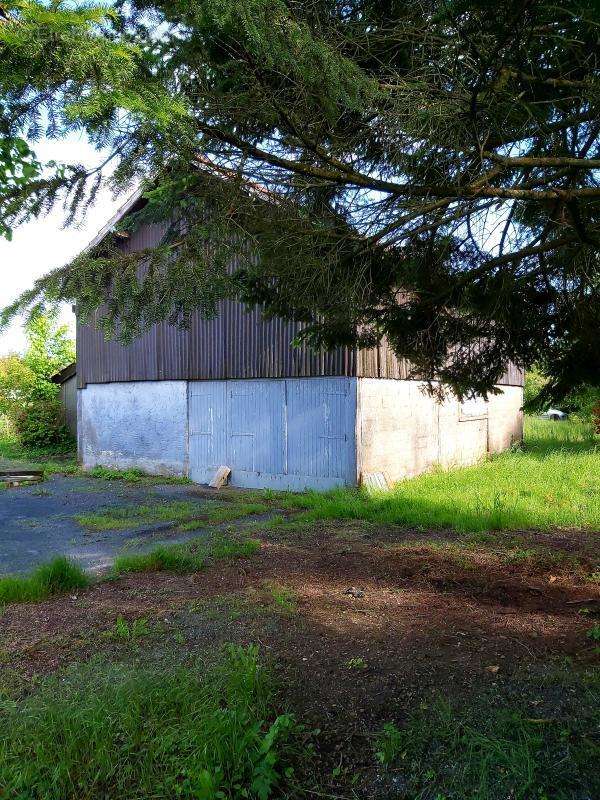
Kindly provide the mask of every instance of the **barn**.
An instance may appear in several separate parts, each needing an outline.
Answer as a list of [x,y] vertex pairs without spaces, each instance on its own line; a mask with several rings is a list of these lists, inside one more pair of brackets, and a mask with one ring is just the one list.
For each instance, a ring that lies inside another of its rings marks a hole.
[[[79,459],[84,467],[139,468],[154,474],[189,477],[197,483],[208,483],[221,465],[230,467],[230,483],[240,487],[297,490],[368,484],[385,485],[435,467],[470,464],[487,453],[499,452],[522,438],[523,373],[513,365],[507,369],[496,396],[462,402],[452,398],[441,404],[423,391],[423,383],[408,379],[408,367],[383,343],[371,350],[344,348],[319,353],[291,345],[300,325],[284,319],[264,320],[259,308],[248,308],[234,301],[222,301],[216,319],[193,318],[187,331],[161,322],[128,347],[105,339],[93,324],[77,324],[77,402]],[[167,226],[145,223],[118,244],[128,252],[157,246]],[[91,245],[96,246],[122,218],[138,209],[143,200],[136,194],[97,235]]]

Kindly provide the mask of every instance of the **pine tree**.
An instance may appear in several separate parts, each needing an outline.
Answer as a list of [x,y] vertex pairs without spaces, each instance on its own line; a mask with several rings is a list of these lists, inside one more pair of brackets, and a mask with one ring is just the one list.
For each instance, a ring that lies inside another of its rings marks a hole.
[[[210,316],[221,297],[235,296],[306,323],[302,335],[317,347],[351,343],[369,347],[383,337],[426,379],[438,379],[458,393],[491,391],[509,360],[525,366],[538,362],[550,378],[544,392],[555,399],[600,376],[600,266],[600,85],[599,62],[600,4],[595,0],[508,0],[491,8],[488,0],[349,0],[137,0],[101,10],[78,4],[20,2],[4,2],[6,18],[0,26],[0,127],[4,142],[26,141],[21,157],[31,168],[0,186],[5,229],[66,199],[71,216],[83,212],[103,181],[120,191],[142,180],[148,202],[136,219],[171,219],[163,243],[151,253],[123,256],[115,239],[48,276],[6,313],[37,305],[40,299],[76,301],[83,316],[103,304],[105,329],[126,341],[160,318],[184,325],[195,308]],[[35,163],[35,141],[43,132],[58,136],[80,129],[109,157],[94,171],[75,165],[48,167]],[[232,276],[227,267],[235,253],[240,267]]]

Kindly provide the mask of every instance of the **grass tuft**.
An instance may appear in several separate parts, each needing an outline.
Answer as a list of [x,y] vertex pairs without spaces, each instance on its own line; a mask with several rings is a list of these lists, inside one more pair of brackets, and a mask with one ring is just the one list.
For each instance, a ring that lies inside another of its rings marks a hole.
[[115,530],[127,529],[141,525],[164,522],[179,523],[206,512],[206,505],[187,501],[172,501],[174,502],[136,505],[108,508],[99,512],[75,516],[75,520],[84,527],[94,531]]
[[138,469],[119,470],[101,466],[97,466],[85,471],[85,475],[95,478],[111,481],[123,481],[127,483],[149,486],[158,484],[187,485],[193,483],[189,478],[181,476],[173,476],[151,475]]
[[40,686],[20,702],[0,701],[0,796],[41,800],[48,798],[70,798],[136,800],[140,798],[178,798],[192,800],[225,797],[264,800],[283,793],[294,749],[295,724],[290,714],[277,715],[271,674],[260,662],[257,648],[227,647],[221,662],[209,669],[157,668],[96,663],[76,667],[43,680]]
[[289,587],[275,582],[266,582],[264,586],[271,596],[274,607],[281,612],[287,614],[296,613],[298,605],[298,598],[296,592]]
[[192,519],[186,522],[181,523],[178,527],[180,531],[186,531],[195,530],[204,527],[208,524],[215,525],[230,522],[250,516],[268,513],[270,510],[269,506],[263,503],[251,503],[242,501],[223,505],[216,505],[204,508],[205,515],[203,519]]
[[147,617],[139,617],[129,622],[124,618],[122,614],[118,614],[114,627],[104,634],[109,638],[120,640],[136,640],[142,637],[150,635],[151,631]]
[[59,557],[48,563],[40,566],[27,576],[8,576],[0,578],[0,604],[39,601],[54,595],[65,594],[74,590],[84,588],[90,583],[83,569],[65,557]]
[[192,540],[184,543],[158,546],[147,553],[124,555],[116,557],[113,568],[113,574],[118,575],[135,572],[158,571],[193,572],[201,570],[210,559],[223,559],[250,556],[260,548],[260,544],[255,540],[242,537],[231,538],[224,536],[216,536],[210,539],[205,538]]
[[264,504],[240,502],[222,505],[211,502],[174,501],[165,503],[159,503],[109,508],[99,512],[75,516],[76,521],[85,528],[96,531],[131,529],[140,525],[167,522],[177,526],[180,531],[191,531],[240,519],[244,517],[269,512],[269,507]]

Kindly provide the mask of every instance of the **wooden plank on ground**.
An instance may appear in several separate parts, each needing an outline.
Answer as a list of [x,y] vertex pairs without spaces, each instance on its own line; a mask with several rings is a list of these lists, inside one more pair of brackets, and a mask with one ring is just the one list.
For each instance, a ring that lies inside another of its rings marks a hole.
[[21,470],[12,468],[14,469],[0,470],[0,483],[4,483],[11,488],[23,484],[28,484],[40,482],[44,479],[44,474],[42,470]]
[[220,466],[217,471],[213,479],[208,486],[219,489],[220,488],[227,484],[231,471],[231,469],[227,466]]
[[367,489],[378,491],[385,491],[390,488],[386,477],[383,472],[375,472],[373,473],[363,473],[361,483]]

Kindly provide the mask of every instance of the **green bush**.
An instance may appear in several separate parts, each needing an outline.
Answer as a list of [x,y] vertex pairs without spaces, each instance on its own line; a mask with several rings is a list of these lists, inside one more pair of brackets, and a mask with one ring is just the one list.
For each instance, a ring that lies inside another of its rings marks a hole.
[[75,359],[74,347],[65,326],[57,326],[53,316],[40,314],[28,322],[26,328],[28,346],[24,356],[12,355],[0,359],[0,417],[5,418],[23,446],[29,448],[64,448],[72,442],[72,437],[63,420],[63,411],[59,399],[60,387],[52,382],[51,377]]
[[538,367],[534,366],[525,372],[524,387],[524,402],[525,408],[531,408],[535,407],[535,400],[546,384],[548,379]]
[[34,398],[28,409],[16,415],[14,426],[21,445],[26,448],[59,448],[66,447],[72,443],[73,437],[70,431],[64,423],[62,416],[63,412],[60,402],[56,396],[48,398]]
[[220,663],[208,670],[92,663],[44,680],[39,688],[21,702],[0,702],[0,797],[34,800],[92,800],[153,798],[157,800],[211,800],[216,798],[267,800],[283,789],[292,751],[293,719],[288,714],[276,715],[271,674],[260,663],[257,649],[228,646]]
[[[587,385],[569,393],[557,406],[562,410],[575,415],[584,422],[594,424],[597,433],[600,433],[600,386]],[[534,366],[526,371],[524,385],[524,405],[526,410],[542,410],[545,406],[541,407],[537,398],[548,382],[548,378],[538,366]]]
[[566,400],[565,409],[575,414],[582,420],[593,424],[596,433],[600,433],[600,387],[588,386],[581,388],[578,392],[570,394]]

